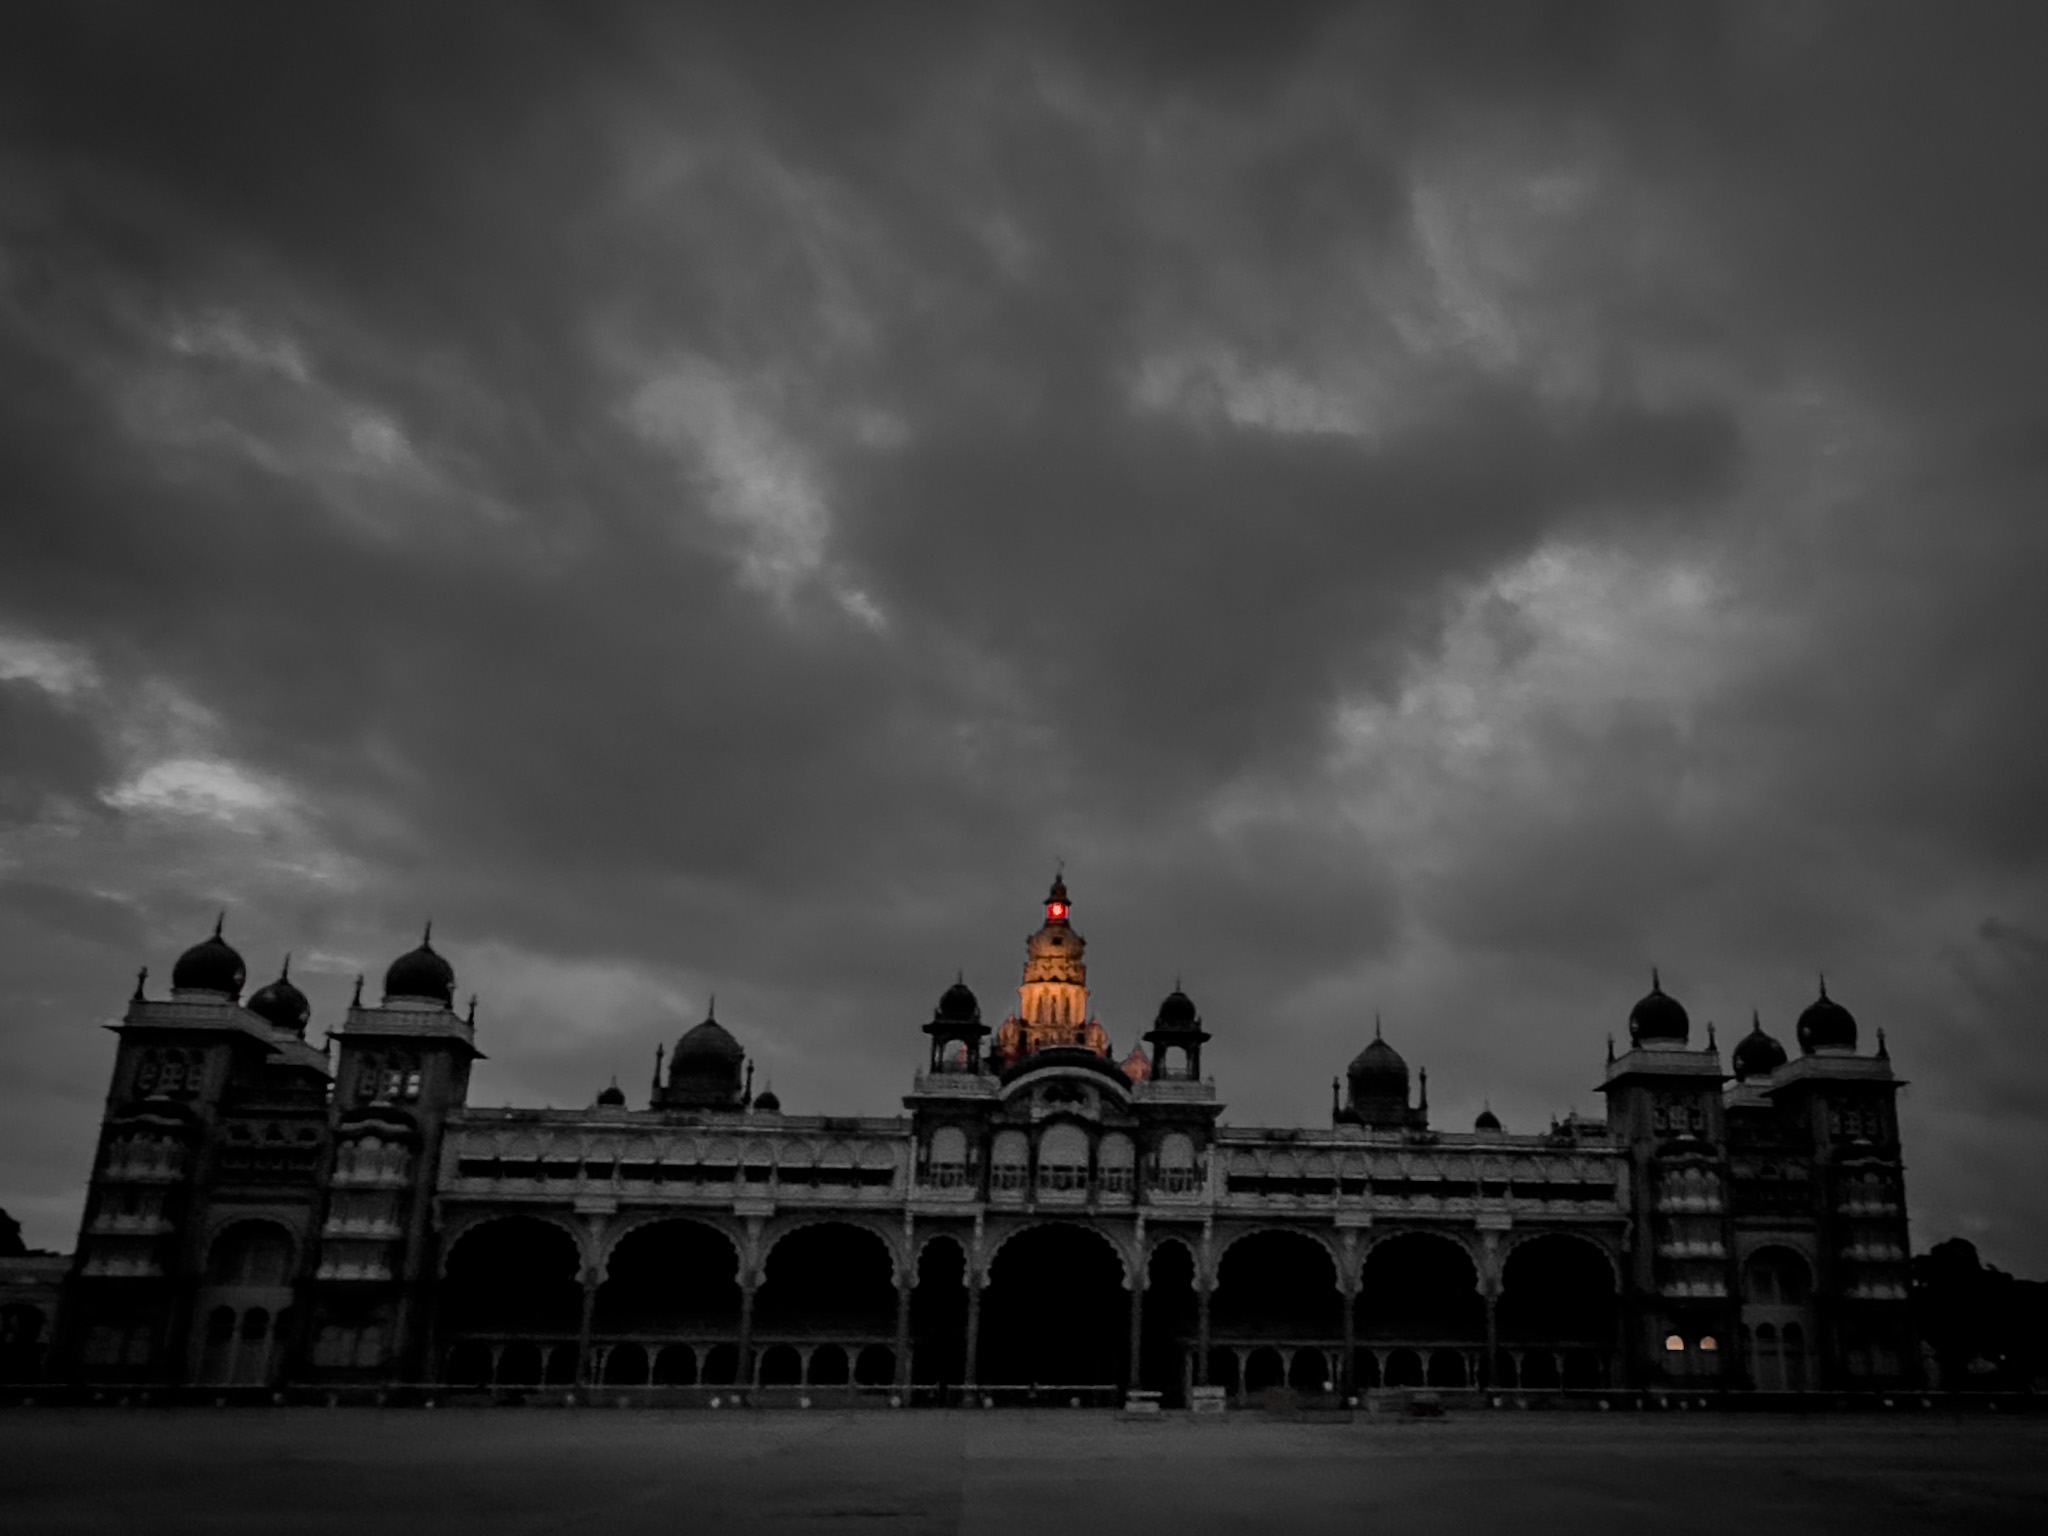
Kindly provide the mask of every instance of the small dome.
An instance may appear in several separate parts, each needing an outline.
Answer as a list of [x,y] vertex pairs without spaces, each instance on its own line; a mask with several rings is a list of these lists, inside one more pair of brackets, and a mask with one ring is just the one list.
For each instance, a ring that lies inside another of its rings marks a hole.
[[958,980],[942,994],[934,1013],[935,1020],[947,1022],[978,1022],[981,1016],[976,995],[962,980]]
[[1684,1044],[1689,1037],[1689,1016],[1682,1005],[1662,991],[1657,972],[1653,969],[1652,989],[1631,1010],[1628,1022],[1633,1043]]
[[1151,1075],[1151,1064],[1141,1046],[1135,1046],[1122,1063],[1120,1069],[1125,1077],[1134,1084],[1149,1079]]
[[1376,1036],[1350,1064],[1346,1071],[1355,1097],[1373,1092],[1398,1093],[1405,1098],[1409,1079],[1409,1071],[1404,1059],[1381,1038]]
[[608,1086],[598,1094],[596,1102],[599,1107],[608,1108],[623,1108],[626,1104],[626,1096],[614,1078]]
[[1787,1053],[1782,1044],[1762,1029],[1758,1016],[1753,1012],[1753,1029],[1738,1042],[1731,1054],[1731,1065],[1735,1078],[1739,1081],[1768,1075],[1786,1063]]
[[1200,1023],[1199,1013],[1191,999],[1177,987],[1161,1003],[1155,1019],[1154,1027],[1161,1030],[1198,1028]]
[[245,1006],[274,1026],[302,1037],[310,1017],[310,1002],[303,992],[289,981],[289,956],[287,956],[279,977],[259,990],[249,998]]
[[387,970],[384,985],[385,1000],[406,999],[433,1001],[452,1009],[456,977],[449,963],[431,947],[431,926],[418,947],[394,960]]
[[1823,977],[1818,998],[1801,1013],[1796,1024],[1796,1037],[1803,1053],[1811,1055],[1817,1051],[1854,1051],[1857,1044],[1857,1024],[1850,1011],[1828,996]]
[[743,1049],[729,1031],[713,1017],[708,1017],[680,1038],[670,1059],[672,1075],[678,1072],[689,1073],[710,1070],[736,1070],[744,1057]]
[[753,1107],[757,1113],[778,1114],[782,1113],[782,1107],[778,1096],[771,1089],[764,1091],[756,1097]]
[[1487,1106],[1477,1116],[1474,1123],[1474,1130],[1478,1132],[1500,1132],[1503,1128],[1498,1116]]
[[174,965],[172,976],[172,989],[219,993],[232,999],[239,997],[246,978],[246,969],[241,956],[222,937],[223,920],[218,920],[211,936],[183,953]]

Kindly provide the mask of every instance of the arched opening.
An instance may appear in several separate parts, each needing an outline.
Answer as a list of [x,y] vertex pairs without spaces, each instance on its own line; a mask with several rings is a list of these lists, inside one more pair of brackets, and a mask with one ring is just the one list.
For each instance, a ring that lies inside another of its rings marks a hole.
[[1427,1385],[1439,1388],[1461,1388],[1469,1384],[1463,1355],[1455,1349],[1438,1349],[1430,1352],[1426,1368]]
[[205,1275],[196,1303],[209,1319],[196,1368],[199,1381],[216,1384],[263,1385],[273,1380],[282,1362],[283,1318],[290,1305],[297,1250],[292,1234],[279,1224],[263,1220],[241,1220],[218,1231],[207,1250]]
[[1782,1331],[1782,1351],[1785,1387],[1789,1391],[1805,1391],[1809,1384],[1806,1350],[1806,1332],[1800,1323],[1788,1323]]
[[698,1382],[698,1358],[696,1350],[686,1344],[670,1344],[662,1347],[655,1356],[652,1367],[653,1384],[665,1386],[690,1386]]
[[1147,1266],[1148,1283],[1143,1299],[1141,1319],[1140,1381],[1143,1388],[1161,1392],[1168,1406],[1186,1406],[1186,1388],[1191,1379],[1193,1354],[1198,1342],[1198,1303],[1194,1287],[1195,1267],[1193,1254],[1184,1242],[1169,1240],[1152,1247]]
[[41,1309],[18,1302],[0,1309],[0,1382],[19,1383],[39,1380],[41,1373],[45,1320]]
[[732,1343],[720,1343],[711,1346],[703,1355],[699,1377],[700,1384],[712,1386],[727,1386],[735,1384],[738,1379],[739,1359],[737,1345]]
[[496,1384],[503,1386],[533,1386],[541,1384],[543,1370],[543,1359],[540,1346],[531,1340],[518,1340],[503,1346],[497,1361]]
[[[1357,1338],[1377,1344],[1461,1345],[1484,1348],[1485,1308],[1477,1290],[1477,1271],[1467,1251],[1457,1241],[1431,1233],[1414,1232],[1398,1235],[1374,1246],[1367,1256],[1356,1314]],[[1422,1381],[1394,1382],[1390,1357],[1387,1385],[1420,1385]]]
[[777,1240],[766,1258],[766,1279],[755,1298],[754,1329],[757,1339],[806,1339],[828,1334],[840,1338],[891,1339],[895,1325],[896,1296],[890,1251],[880,1235],[864,1227],[839,1221],[800,1227]]
[[1562,1373],[1550,1367],[1559,1380],[1535,1382],[1524,1369],[1523,1385],[1605,1386],[1618,1323],[1619,1303],[1613,1269],[1606,1255],[1585,1239],[1563,1234],[1550,1234],[1519,1244],[1509,1253],[1503,1272],[1503,1291],[1497,1307],[1496,1324],[1502,1346],[1564,1356],[1570,1368]]
[[1234,1349],[1221,1346],[1211,1346],[1208,1365],[1208,1381],[1211,1386],[1223,1388],[1227,1393],[1234,1396],[1240,1394],[1243,1388],[1239,1356]]
[[809,1364],[808,1377],[810,1383],[819,1386],[844,1386],[850,1380],[850,1367],[846,1352],[840,1345],[828,1343],[820,1346],[813,1351]]
[[1424,1385],[1424,1371],[1420,1354],[1414,1349],[1402,1347],[1394,1349],[1387,1353],[1384,1374],[1384,1384],[1389,1387],[1415,1387]]
[[737,1253],[731,1242],[715,1228],[685,1218],[659,1221],[630,1231],[613,1247],[593,1308],[593,1336],[608,1339],[632,1339],[646,1343],[737,1339],[741,1301]]
[[1355,1389],[1363,1391],[1377,1388],[1382,1384],[1378,1355],[1370,1349],[1356,1349],[1354,1353],[1352,1383]]
[[1520,1357],[1519,1386],[1533,1390],[1553,1390],[1562,1386],[1562,1378],[1555,1352],[1547,1348],[1532,1348],[1519,1351]]
[[1245,1360],[1243,1390],[1248,1395],[1270,1390],[1283,1384],[1285,1377],[1285,1366],[1279,1350],[1270,1344],[1252,1349]]
[[606,1385],[635,1386],[648,1384],[650,1376],[650,1364],[646,1350],[639,1344],[630,1342],[613,1346],[606,1355],[603,1376]]
[[276,1288],[290,1285],[295,1249],[291,1236],[283,1227],[269,1221],[248,1220],[231,1223],[216,1236],[208,1252],[206,1279],[207,1285],[258,1288]]
[[1276,1229],[1254,1232],[1231,1243],[1223,1254],[1212,1304],[1212,1332],[1216,1340],[1243,1343],[1265,1340],[1328,1343],[1342,1339],[1342,1302],[1335,1265],[1325,1245],[1302,1233]]
[[575,1384],[578,1376],[579,1352],[576,1343],[556,1343],[547,1353],[544,1382],[552,1386],[566,1386]]
[[444,1378],[447,1383],[460,1387],[480,1387],[490,1385],[493,1374],[493,1359],[491,1347],[479,1341],[465,1341],[457,1344],[446,1353],[444,1368]]
[[895,1351],[887,1346],[870,1344],[860,1350],[855,1363],[855,1381],[861,1386],[885,1386],[894,1382],[896,1365]]
[[1764,1391],[1803,1390],[1806,1382],[1804,1344],[1812,1294],[1811,1270],[1803,1256],[1791,1248],[1775,1245],[1758,1249],[1745,1259],[1741,1269],[1743,1330],[1747,1345],[1749,1375],[1754,1388]]
[[[456,1340],[467,1335],[576,1335],[581,1312],[580,1255],[576,1242],[563,1228],[536,1218],[520,1216],[489,1220],[461,1234],[449,1254],[441,1297],[442,1337]],[[533,1380],[539,1381],[539,1364],[536,1356]],[[501,1359],[498,1379],[506,1380]]]
[[960,1243],[949,1237],[938,1237],[926,1242],[919,1253],[915,1285],[911,1299],[912,1373],[916,1386],[952,1387],[964,1383],[967,1306],[965,1252]]
[[1319,1394],[1333,1390],[1335,1385],[1327,1357],[1322,1349],[1302,1348],[1296,1350],[1289,1367],[1288,1384],[1295,1391],[1308,1394]]
[[995,1257],[981,1315],[980,1376],[986,1384],[1070,1386],[1116,1384],[1123,1379],[1128,1363],[1128,1293],[1123,1289],[1121,1263],[1108,1240],[1090,1229],[1068,1224],[1050,1224],[1027,1229],[1004,1242]]
[[761,1353],[759,1364],[759,1383],[764,1386],[788,1386],[800,1384],[802,1380],[802,1362],[798,1350],[792,1345],[784,1343],[770,1346]]
[[1808,1304],[1812,1293],[1810,1270],[1803,1256],[1791,1249],[1781,1246],[1765,1246],[1750,1254],[1743,1266],[1744,1302],[1765,1306],[1803,1307]]

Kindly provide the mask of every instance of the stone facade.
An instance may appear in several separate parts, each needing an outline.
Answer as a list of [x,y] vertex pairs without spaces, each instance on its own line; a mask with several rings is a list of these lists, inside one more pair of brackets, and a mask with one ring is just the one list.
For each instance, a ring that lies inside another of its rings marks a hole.
[[753,1097],[738,1041],[712,1019],[685,1034],[641,1110],[613,1086],[588,1110],[479,1109],[466,1103],[477,1025],[455,1010],[453,973],[428,942],[393,964],[381,1005],[355,1000],[324,1053],[304,1042],[305,1001],[284,977],[240,1003],[241,964],[218,934],[180,960],[168,1000],[137,992],[122,1023],[101,1141],[50,1369],[73,1380],[138,1382],[869,1388],[905,1393],[1144,1386],[1181,1399],[1196,1385],[1348,1392],[1376,1387],[1836,1389],[1904,1384],[1918,1367],[1907,1318],[1905,1205],[1889,1057],[1856,1054],[1854,1021],[1825,995],[1802,1016],[1797,1057],[1754,1030],[1726,1072],[1713,1040],[1693,1049],[1683,1010],[1656,985],[1630,1018],[1631,1049],[1607,1062],[1605,1120],[1573,1116],[1538,1133],[1434,1130],[1397,1053],[1377,1037],[1356,1062],[1327,1129],[1229,1127],[1200,1056],[1209,1031],[1177,989],[1139,1050],[1117,1062],[1088,1007],[1082,947],[1060,884],[1030,945],[1018,1011],[992,1029],[964,984],[942,996],[901,1117],[786,1114],[771,1093]]

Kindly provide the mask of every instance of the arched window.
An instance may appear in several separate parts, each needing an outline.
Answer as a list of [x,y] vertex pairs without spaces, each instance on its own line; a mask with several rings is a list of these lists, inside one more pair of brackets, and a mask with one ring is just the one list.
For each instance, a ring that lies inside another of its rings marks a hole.
[[1039,1138],[1038,1185],[1041,1190],[1070,1190],[1086,1188],[1088,1180],[1089,1146],[1087,1134],[1072,1122],[1057,1122],[1047,1127]]
[[1700,1350],[1704,1352],[1718,1352],[1718,1344],[1716,1338],[1710,1334],[1701,1338],[1699,1345]]
[[1664,1348],[1669,1352],[1682,1354],[1685,1349],[1685,1341],[1682,1336],[1674,1333],[1667,1336],[1664,1342]]
[[1183,1193],[1195,1191],[1200,1186],[1194,1144],[1187,1134],[1177,1131],[1168,1133],[1160,1139],[1158,1154],[1158,1186],[1169,1192]]
[[967,1140],[964,1130],[956,1126],[943,1126],[935,1130],[931,1138],[926,1182],[933,1187],[946,1188],[956,1187],[964,1183],[966,1178]]
[[991,1161],[991,1187],[998,1190],[1020,1190],[1024,1187],[1028,1166],[1028,1144],[1023,1132],[1012,1127],[998,1132],[993,1142]]

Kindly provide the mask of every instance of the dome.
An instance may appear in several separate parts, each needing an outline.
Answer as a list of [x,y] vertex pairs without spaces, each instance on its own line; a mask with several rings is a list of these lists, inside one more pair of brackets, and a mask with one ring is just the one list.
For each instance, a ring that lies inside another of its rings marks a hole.
[[1503,1128],[1500,1120],[1490,1107],[1485,1107],[1475,1119],[1474,1128],[1475,1132],[1500,1132]]
[[1689,1036],[1689,1017],[1684,1007],[1662,991],[1657,973],[1653,968],[1653,979],[1651,991],[1635,1005],[1629,1016],[1630,1037],[1633,1043],[1684,1044]]
[[1378,1035],[1350,1063],[1347,1074],[1354,1097],[1376,1094],[1397,1094],[1406,1099],[1409,1072],[1404,1059]]
[[1853,1051],[1857,1044],[1857,1024],[1851,1012],[1828,996],[1824,978],[1820,982],[1819,997],[1800,1014],[1796,1026],[1796,1036],[1803,1053],[1812,1054],[1818,1051]]
[[705,1072],[736,1072],[744,1057],[744,1051],[735,1038],[713,1017],[708,1017],[680,1038],[670,1059],[670,1074],[692,1075]]
[[980,1018],[978,1000],[974,992],[961,980],[957,980],[941,997],[935,1010],[934,1020],[949,1022],[977,1022]]
[[383,990],[386,1001],[403,998],[436,1002],[452,1009],[455,981],[452,966],[430,946],[431,924],[420,945],[392,962],[386,973]]
[[1161,1003],[1153,1027],[1160,1030],[1199,1028],[1200,1019],[1195,1005],[1183,991],[1176,987]]
[[1753,1013],[1753,1029],[1738,1042],[1731,1054],[1731,1065],[1735,1078],[1739,1081],[1768,1075],[1786,1063],[1787,1053],[1782,1044],[1762,1029],[1759,1018]]
[[599,1108],[623,1108],[626,1104],[626,1096],[614,1077],[608,1087],[600,1092],[596,1101]]
[[185,951],[173,966],[172,981],[174,991],[201,991],[222,994],[232,999],[239,997],[246,978],[246,969],[241,956],[221,937],[224,918],[217,921],[213,934],[207,939]]
[[247,1000],[246,1007],[275,1027],[302,1036],[310,1017],[310,1002],[302,991],[289,981],[289,956],[287,956],[278,978],[260,989]]
[[778,1096],[770,1089],[762,1092],[754,1101],[754,1109],[759,1113],[781,1114],[782,1107]]

